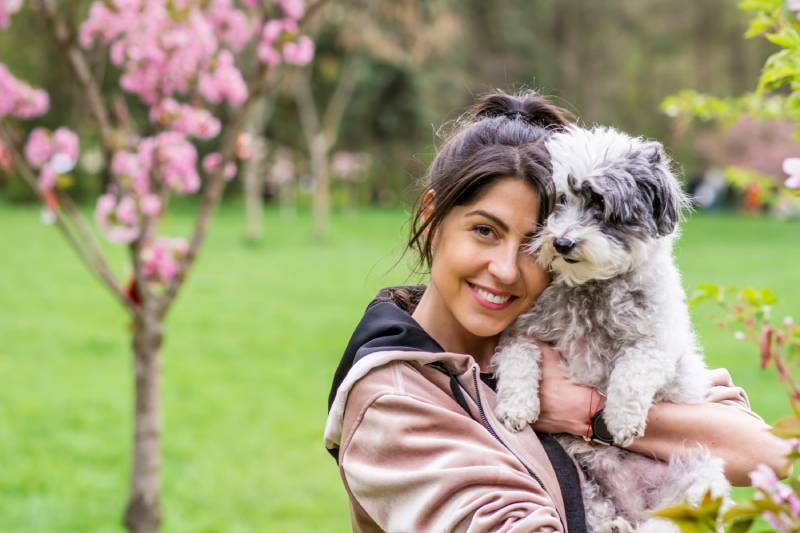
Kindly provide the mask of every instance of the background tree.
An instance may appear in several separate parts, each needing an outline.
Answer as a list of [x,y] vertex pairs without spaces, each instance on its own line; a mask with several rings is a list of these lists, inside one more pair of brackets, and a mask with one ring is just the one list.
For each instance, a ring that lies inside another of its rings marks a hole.
[[[159,500],[161,434],[159,380],[164,320],[197,257],[227,181],[236,173],[235,156],[242,153],[242,132],[248,114],[271,88],[270,69],[281,63],[305,65],[313,56],[313,42],[298,29],[307,15],[303,0],[283,0],[269,4],[251,0],[176,1],[120,0],[92,2],[86,19],[76,28],[71,13],[62,10],[54,0],[30,0],[30,7],[42,20],[73,75],[93,119],[94,134],[105,157],[106,191],[96,200],[96,223],[111,242],[128,246],[130,281],[120,282],[86,220],[65,191],[79,157],[79,137],[64,126],[53,130],[41,127],[33,129],[23,147],[20,122],[37,117],[48,111],[50,95],[18,79],[0,63],[0,136],[14,166],[46,206],[46,217],[54,222],[89,270],[108,288],[130,315],[135,387],[134,435],[130,494],[124,522],[131,531],[150,532],[158,529],[161,519]],[[185,195],[203,192],[189,239],[161,236],[158,223],[174,195]],[[105,93],[86,51],[106,47],[119,88]],[[11,17],[24,6],[21,0],[0,1],[0,28],[8,27]],[[256,49],[260,60],[244,76],[236,64],[236,54],[246,54]],[[136,122],[130,108],[140,107],[148,121]],[[200,170],[199,146],[205,153]]]

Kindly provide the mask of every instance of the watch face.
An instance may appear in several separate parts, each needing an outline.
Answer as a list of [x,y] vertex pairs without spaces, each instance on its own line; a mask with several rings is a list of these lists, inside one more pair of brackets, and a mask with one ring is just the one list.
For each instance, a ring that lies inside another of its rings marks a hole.
[[601,409],[592,419],[592,439],[605,444],[613,444],[613,437],[608,430],[603,417],[603,412]]

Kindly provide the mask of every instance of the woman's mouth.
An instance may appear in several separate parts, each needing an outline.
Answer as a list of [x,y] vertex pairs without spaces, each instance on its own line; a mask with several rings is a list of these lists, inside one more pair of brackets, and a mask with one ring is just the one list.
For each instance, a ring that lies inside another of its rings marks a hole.
[[487,289],[468,282],[468,285],[473,295],[480,305],[488,309],[495,310],[499,310],[504,309],[510,305],[517,297],[512,295],[509,293],[499,293],[491,291]]

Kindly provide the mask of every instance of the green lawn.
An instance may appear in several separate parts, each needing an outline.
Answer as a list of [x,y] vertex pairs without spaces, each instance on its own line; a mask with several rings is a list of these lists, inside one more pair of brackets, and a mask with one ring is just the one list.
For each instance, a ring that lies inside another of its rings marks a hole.
[[[402,211],[368,211],[334,217],[332,238],[323,244],[311,240],[307,218],[285,219],[276,210],[266,213],[266,241],[258,248],[241,243],[242,214],[234,205],[222,208],[198,265],[168,321],[163,372],[164,424],[164,480],[162,492],[166,531],[349,531],[349,516],[336,467],[321,445],[329,381],[350,332],[367,302],[377,288],[406,280],[403,264],[387,273],[399,254],[406,228]],[[38,210],[0,204],[3,251],[0,275],[0,532],[118,531],[127,493],[131,402],[131,381],[126,318],[112,298],[87,274],[53,228],[40,224]],[[781,311],[800,312],[800,225],[753,218],[697,216],[688,222],[678,252],[688,288],[703,280],[771,287],[781,296]],[[753,349],[714,329],[701,306],[694,315],[711,364],[728,366],[739,384],[746,386],[756,409],[771,421],[787,411],[784,395],[769,372],[760,372]],[[189,223],[189,209],[166,222],[178,232]],[[113,250],[122,272],[122,250]]]

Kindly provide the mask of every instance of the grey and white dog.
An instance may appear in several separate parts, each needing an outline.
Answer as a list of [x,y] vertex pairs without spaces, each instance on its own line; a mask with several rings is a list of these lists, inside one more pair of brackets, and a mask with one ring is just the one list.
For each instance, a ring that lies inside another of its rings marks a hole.
[[537,419],[540,410],[539,393],[541,353],[531,337],[551,343],[561,354],[563,367],[573,382],[594,387],[607,396],[602,417],[617,446],[603,446],[565,435],[558,439],[587,474],[583,497],[590,531],[671,531],[671,524],[648,519],[647,511],[687,498],[697,504],[708,488],[716,496],[728,494],[729,486],[723,472],[723,462],[700,447],[685,452],[664,463],[623,449],[644,433],[648,411],[654,402],[698,403],[704,401],[710,386],[705,365],[693,333],[678,270],[673,261],[672,250],[680,215],[688,202],[670,168],[670,161],[660,143],[632,137],[605,126],[585,129],[574,126],[548,140],[558,201],[541,232],[529,246],[540,264],[552,272],[553,280],[528,313],[523,314],[503,335],[493,361],[498,378],[498,417],[511,429],[518,430]]

